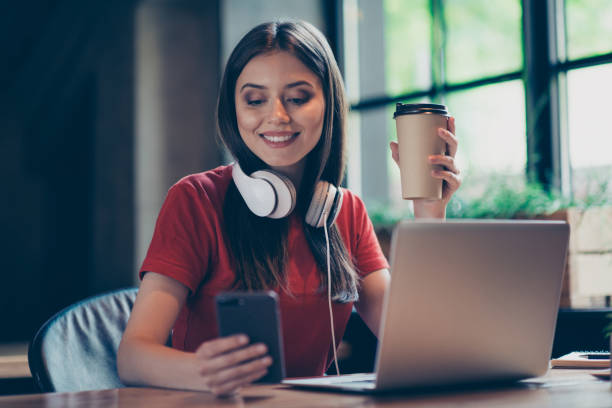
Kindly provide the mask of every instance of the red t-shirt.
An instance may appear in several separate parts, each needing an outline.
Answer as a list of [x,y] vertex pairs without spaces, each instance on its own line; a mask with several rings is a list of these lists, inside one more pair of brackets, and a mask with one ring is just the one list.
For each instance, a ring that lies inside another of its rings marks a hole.
[[[148,271],[159,273],[177,280],[190,289],[190,294],[176,321],[173,331],[173,348],[194,352],[201,343],[218,336],[214,299],[219,292],[230,290],[235,278],[224,239],[223,202],[231,179],[231,166],[222,166],[215,169],[183,178],[170,189],[160,212],[149,249],[140,271],[141,278]],[[279,295],[286,368],[288,377],[322,375],[333,359],[333,353],[326,291],[317,293],[320,283],[320,273],[304,235],[301,218],[292,213],[289,218],[287,281],[293,297],[277,290]],[[389,267],[383,255],[362,201],[348,190],[344,190],[344,199],[336,223],[348,251],[362,277],[374,271]],[[341,340],[352,309],[352,303],[333,303],[336,342]]]

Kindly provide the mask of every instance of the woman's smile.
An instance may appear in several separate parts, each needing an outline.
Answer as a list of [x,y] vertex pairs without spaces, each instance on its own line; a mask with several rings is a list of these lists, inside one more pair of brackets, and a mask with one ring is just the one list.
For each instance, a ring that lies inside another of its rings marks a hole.
[[280,131],[266,131],[260,134],[264,139],[268,145],[274,148],[278,148],[285,147],[293,143],[300,134],[300,132]]

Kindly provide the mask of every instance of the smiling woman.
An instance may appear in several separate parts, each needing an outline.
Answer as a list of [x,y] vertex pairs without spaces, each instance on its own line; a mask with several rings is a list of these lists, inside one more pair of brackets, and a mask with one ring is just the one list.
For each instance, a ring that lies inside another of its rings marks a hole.
[[[362,201],[347,189],[337,188],[344,174],[346,107],[341,76],[330,48],[322,34],[309,23],[298,21],[263,23],[245,35],[229,57],[221,83],[217,109],[218,132],[236,163],[185,177],[170,189],[158,218],[153,238],[140,272],[142,283],[118,353],[118,370],[125,383],[206,390],[225,395],[263,377],[272,362],[264,344],[250,344],[245,336],[218,337],[213,298],[222,291],[267,289],[278,292],[287,376],[322,375],[328,368],[355,305],[374,334],[378,330],[384,292],[389,280],[388,268]],[[163,344],[172,329],[172,350]],[[253,196],[266,206],[250,203]]]
[[296,57],[285,51],[277,51],[255,57],[245,67],[239,77],[236,86],[236,114],[239,131],[243,141],[254,154],[272,168],[288,175],[297,188],[300,183],[298,176],[303,170],[307,153],[314,149],[321,137],[325,108],[325,102],[321,80]]

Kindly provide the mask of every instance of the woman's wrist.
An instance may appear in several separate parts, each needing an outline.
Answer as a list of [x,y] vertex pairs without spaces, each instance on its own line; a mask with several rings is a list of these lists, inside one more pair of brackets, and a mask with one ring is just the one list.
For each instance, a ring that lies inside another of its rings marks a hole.
[[414,213],[415,219],[446,219],[446,204],[441,201],[414,200]]

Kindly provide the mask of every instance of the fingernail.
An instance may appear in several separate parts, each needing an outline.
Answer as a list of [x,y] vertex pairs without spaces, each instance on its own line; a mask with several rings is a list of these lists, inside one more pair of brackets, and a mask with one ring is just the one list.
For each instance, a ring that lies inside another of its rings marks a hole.
[[263,357],[263,361],[266,365],[270,365],[272,362],[272,358],[268,356],[264,358]]
[[260,344],[259,346],[258,344],[257,351],[262,353],[265,352],[266,352],[267,348],[265,344]]
[[240,344],[244,344],[248,343],[248,337],[244,335],[241,335],[239,338],[239,342]]
[[438,128],[438,131],[439,135],[443,136],[444,134],[445,136],[445,130],[442,128]]

